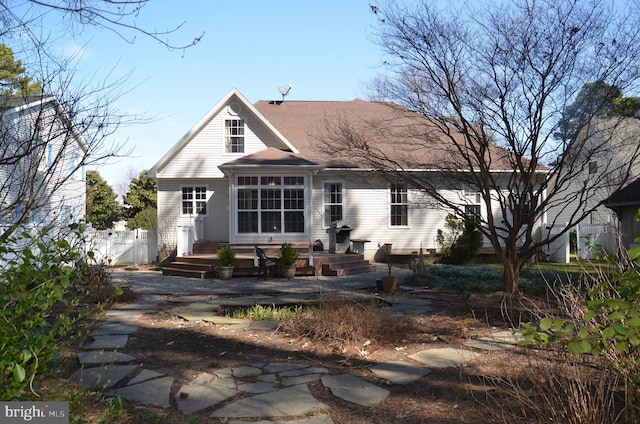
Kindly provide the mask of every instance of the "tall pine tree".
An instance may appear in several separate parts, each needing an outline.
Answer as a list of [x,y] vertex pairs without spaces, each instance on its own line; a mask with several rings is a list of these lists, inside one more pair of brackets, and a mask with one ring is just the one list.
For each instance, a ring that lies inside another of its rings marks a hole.
[[4,44],[0,44],[0,94],[7,95],[25,95],[38,94],[42,92],[41,83],[26,75],[26,69],[20,60],[15,60],[13,50]]

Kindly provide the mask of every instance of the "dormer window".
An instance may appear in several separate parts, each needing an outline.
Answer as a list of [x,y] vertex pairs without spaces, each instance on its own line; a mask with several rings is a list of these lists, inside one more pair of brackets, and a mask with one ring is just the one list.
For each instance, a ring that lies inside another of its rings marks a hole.
[[225,153],[244,153],[244,121],[240,119],[229,119],[225,121]]

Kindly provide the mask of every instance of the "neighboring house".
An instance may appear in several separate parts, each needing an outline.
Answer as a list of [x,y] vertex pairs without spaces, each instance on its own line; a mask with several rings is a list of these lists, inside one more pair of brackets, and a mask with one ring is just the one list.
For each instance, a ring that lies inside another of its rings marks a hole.
[[637,179],[622,189],[616,192],[605,201],[605,206],[609,208],[615,212],[620,223],[620,234],[623,247],[627,250],[636,245],[635,239],[640,237],[640,225],[638,212],[640,208],[640,179]]
[[[269,243],[321,241],[328,246],[327,230],[332,222],[351,228],[351,239],[365,240],[364,253],[367,259],[373,258],[383,244],[391,243],[394,251],[409,253],[424,248],[436,248],[437,229],[443,229],[447,211],[422,194],[403,183],[392,183],[380,174],[363,169],[353,161],[324,153],[318,148],[319,138],[329,122],[348,117],[365,124],[374,120],[391,119],[398,109],[382,102],[350,101],[260,101],[252,105],[234,88],[151,168],[148,174],[158,182],[158,235],[161,248],[174,249],[185,228],[193,228],[195,241],[227,242],[245,245]],[[466,199],[469,217],[486,213],[478,195],[473,189],[458,181],[441,189],[449,195]],[[407,148],[411,155],[437,155],[435,145],[422,150]],[[498,171],[512,171],[506,161]],[[416,170],[425,174],[438,170]]]
[[[580,238],[592,237],[610,253],[617,251],[616,231],[620,226],[620,222],[614,209],[603,203],[615,193],[640,177],[640,119],[633,117],[595,118],[590,125],[582,131],[571,147],[567,168],[559,171],[559,179],[571,181],[561,189],[554,189],[555,177],[550,182],[551,190],[556,190],[554,197],[549,203],[547,214],[547,224],[561,226],[567,223],[578,224],[578,219],[585,210],[596,208],[584,218],[575,229]],[[579,248],[579,255],[584,258],[586,253]]]
[[84,219],[86,208],[86,187],[84,175],[83,158],[88,154],[88,147],[58,100],[52,96],[0,96],[0,147],[2,154],[0,158],[0,226],[5,228],[20,221],[22,227],[47,225],[53,229],[65,229],[71,223]]

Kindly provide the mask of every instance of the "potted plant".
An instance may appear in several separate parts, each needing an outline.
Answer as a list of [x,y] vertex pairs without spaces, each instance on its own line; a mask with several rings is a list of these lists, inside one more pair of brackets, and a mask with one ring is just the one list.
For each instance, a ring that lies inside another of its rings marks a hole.
[[290,243],[284,243],[281,247],[279,254],[278,254],[282,275],[289,279],[294,277],[296,272],[296,264],[299,257],[299,253],[297,249]]
[[218,277],[223,280],[227,280],[231,279],[233,272],[234,268],[233,264],[235,260],[235,252],[231,246],[227,246],[219,249],[216,253],[217,253],[219,265],[218,264],[217,271]]
[[388,276],[382,277],[382,280],[383,290],[388,293],[394,293],[396,289],[397,279],[397,277],[391,275],[392,264],[391,263],[387,263],[388,267]]

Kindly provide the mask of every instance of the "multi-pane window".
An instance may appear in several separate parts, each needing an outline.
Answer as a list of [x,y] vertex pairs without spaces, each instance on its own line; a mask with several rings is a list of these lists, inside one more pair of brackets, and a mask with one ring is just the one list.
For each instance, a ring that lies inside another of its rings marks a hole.
[[202,215],[206,214],[206,204],[207,188],[202,186],[197,186],[193,187],[182,187],[182,196],[181,200],[182,204],[182,215]]
[[391,184],[390,191],[390,226],[408,226],[408,193],[406,184],[401,183],[399,184]]
[[238,186],[237,192],[238,196],[238,233],[301,233],[305,232],[304,219],[304,176],[239,176],[237,180]]
[[225,143],[226,153],[244,153],[244,121],[240,119],[229,119],[225,121]]
[[464,192],[467,203],[465,206],[465,215],[468,220],[476,224],[480,225],[481,221],[481,205],[482,199],[480,191],[468,190]]
[[324,225],[328,227],[334,221],[339,221],[343,219],[343,204],[342,183],[336,182],[328,182],[324,184]]

